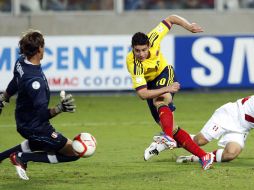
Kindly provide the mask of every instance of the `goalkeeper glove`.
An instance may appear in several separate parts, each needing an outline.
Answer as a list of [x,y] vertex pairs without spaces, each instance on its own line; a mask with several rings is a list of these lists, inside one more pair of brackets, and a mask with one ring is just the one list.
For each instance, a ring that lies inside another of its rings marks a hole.
[[74,113],[76,110],[76,106],[74,102],[74,99],[71,94],[69,94],[65,95],[65,91],[61,91],[60,96],[61,100],[60,104],[58,104],[55,108],[56,113],[67,112]]
[[2,111],[2,110],[7,103],[8,102],[10,101],[5,97],[3,93],[1,93],[0,96],[0,115]]

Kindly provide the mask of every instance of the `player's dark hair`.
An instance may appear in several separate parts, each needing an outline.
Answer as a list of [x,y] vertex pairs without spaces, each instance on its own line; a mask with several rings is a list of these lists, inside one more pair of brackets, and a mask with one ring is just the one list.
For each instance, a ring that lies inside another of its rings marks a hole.
[[136,46],[137,45],[149,45],[149,39],[147,35],[141,32],[138,32],[134,34],[132,38],[132,47]]
[[39,50],[40,46],[42,49],[44,46],[44,38],[42,34],[37,30],[29,30],[28,32],[24,34],[19,42],[19,54],[23,54],[24,55],[29,59],[35,55],[35,54],[39,52]]

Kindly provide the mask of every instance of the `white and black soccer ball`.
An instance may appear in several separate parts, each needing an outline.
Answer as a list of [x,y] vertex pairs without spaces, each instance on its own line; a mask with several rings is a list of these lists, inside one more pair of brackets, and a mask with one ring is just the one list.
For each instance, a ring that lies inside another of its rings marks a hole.
[[73,150],[81,157],[88,157],[92,156],[95,152],[97,143],[95,137],[89,133],[85,132],[79,134],[75,137],[74,138],[72,144]]

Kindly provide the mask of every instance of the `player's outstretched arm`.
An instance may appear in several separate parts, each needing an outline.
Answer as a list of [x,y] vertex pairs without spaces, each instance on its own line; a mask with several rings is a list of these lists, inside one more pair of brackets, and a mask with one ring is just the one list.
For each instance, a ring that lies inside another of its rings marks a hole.
[[187,20],[184,18],[177,15],[172,15],[168,16],[165,20],[166,21],[170,24],[169,25],[175,24],[181,26],[187,30],[193,33],[199,33],[204,31],[203,28],[196,23],[191,23]]
[[60,96],[60,103],[55,107],[50,109],[51,118],[52,117],[53,117],[63,112],[67,112],[74,113],[76,110],[76,106],[74,101],[75,101],[71,94],[67,94],[66,96],[65,91],[61,91]]

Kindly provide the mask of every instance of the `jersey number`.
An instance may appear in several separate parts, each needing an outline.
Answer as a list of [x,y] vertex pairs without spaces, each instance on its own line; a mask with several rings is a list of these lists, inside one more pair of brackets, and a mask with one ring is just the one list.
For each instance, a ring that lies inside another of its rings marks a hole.
[[217,131],[219,127],[215,125],[213,128],[214,131]]
[[161,86],[165,85],[166,81],[166,78],[164,78],[160,79],[160,80],[156,82],[156,86]]

